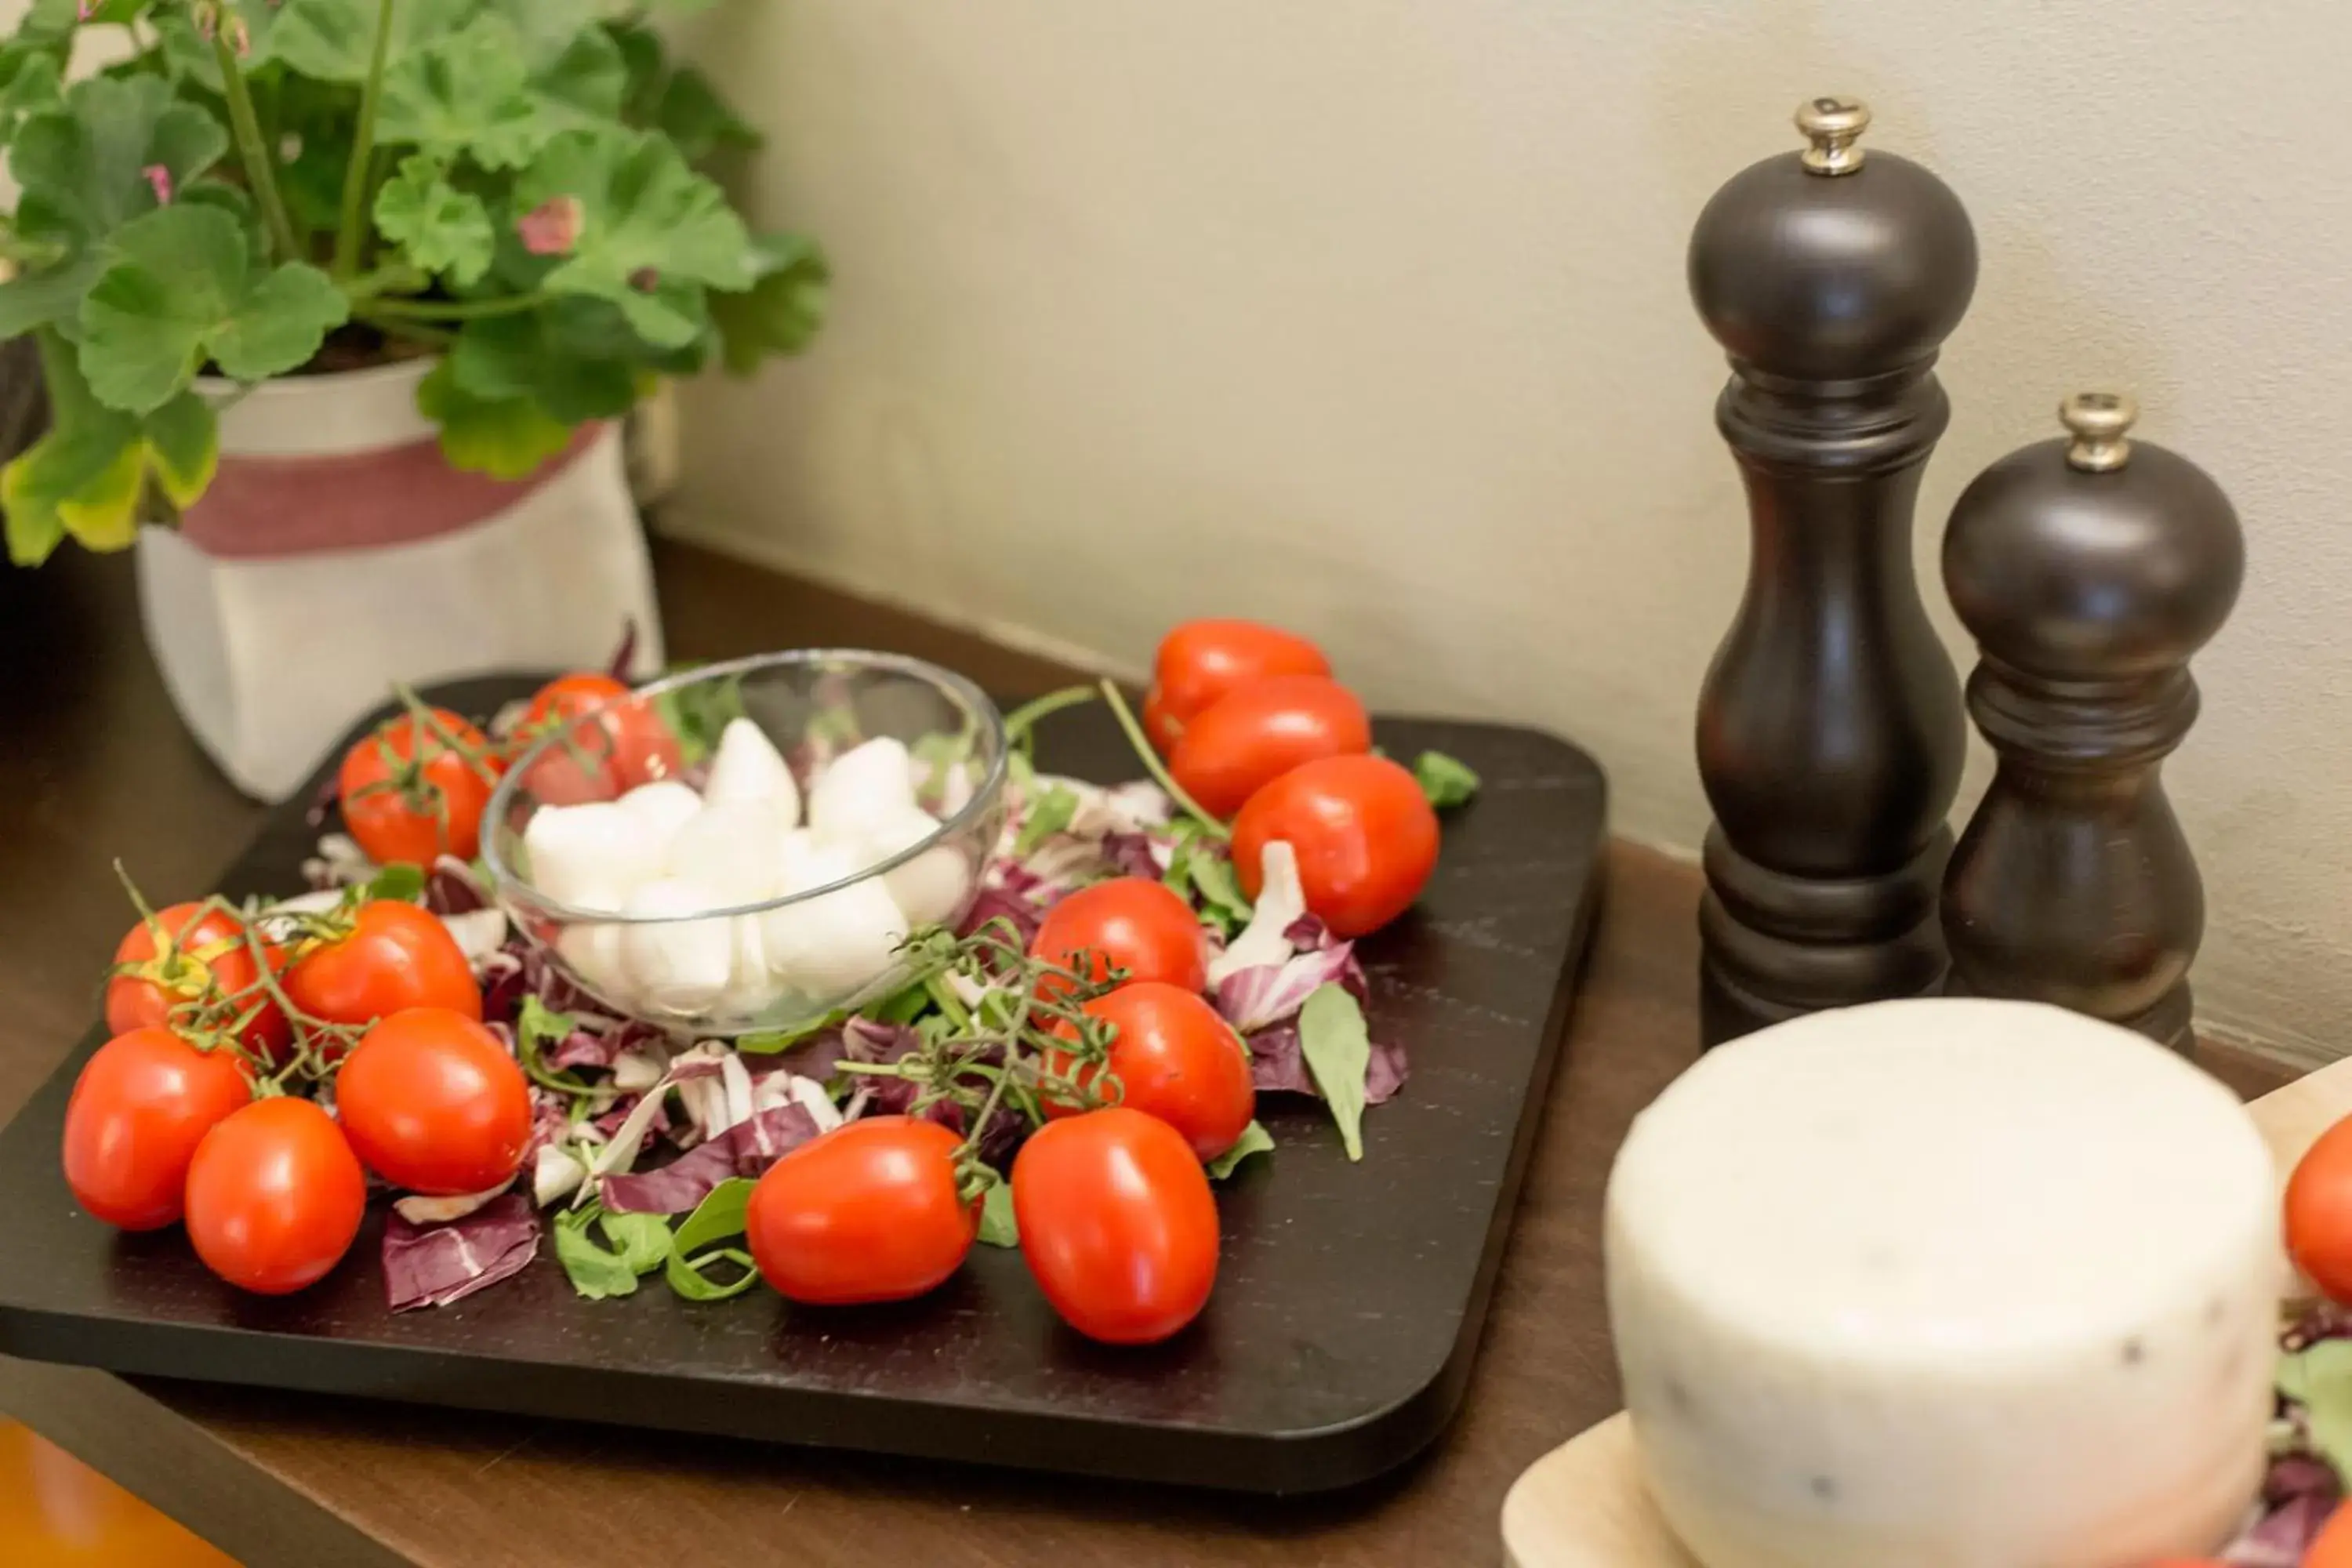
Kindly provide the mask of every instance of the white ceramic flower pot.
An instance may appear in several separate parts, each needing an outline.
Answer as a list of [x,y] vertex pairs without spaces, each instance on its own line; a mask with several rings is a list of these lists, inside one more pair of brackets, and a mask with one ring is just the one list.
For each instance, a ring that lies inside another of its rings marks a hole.
[[174,703],[202,745],[242,791],[270,801],[291,794],[333,741],[395,680],[418,683],[488,672],[603,666],[634,623],[639,675],[658,669],[664,652],[649,565],[615,426],[583,426],[572,447],[527,479],[508,483],[453,469],[441,458],[434,429],[415,408],[415,389],[435,363],[424,360],[265,384],[222,405],[220,472],[178,529],[142,529],[137,552],[143,626]]

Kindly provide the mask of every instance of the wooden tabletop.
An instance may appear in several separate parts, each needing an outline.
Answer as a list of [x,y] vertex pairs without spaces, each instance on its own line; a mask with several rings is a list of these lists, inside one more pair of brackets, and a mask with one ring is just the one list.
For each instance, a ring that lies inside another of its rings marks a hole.
[[[1503,1496],[1521,1469],[1619,1404],[1603,1313],[1597,1228],[1602,1180],[1631,1116],[1696,1057],[1696,870],[1622,843],[1612,849],[1602,920],[1494,1300],[1492,1319],[1460,1418],[1427,1456],[1399,1473],[1348,1494],[1304,1500],[1242,1499],[495,1416],[110,1375],[0,1358],[0,1410],[15,1415],[256,1568],[531,1568],[711,1557],[740,1568],[1032,1563],[1373,1565],[1493,1563]],[[139,637],[127,563],[66,553],[40,573],[0,572],[0,1120],[14,1113],[92,1020],[98,973],[126,921],[107,862],[117,856],[158,902],[199,894],[264,815],[215,773],[176,722]],[[896,648],[956,666],[998,691],[1043,690],[1072,673],[1049,661],[682,546],[656,552],[670,645],[677,658],[720,657],[782,646],[840,643]],[[2255,1058],[2227,1056],[2210,1064],[2247,1092],[2290,1076]]]

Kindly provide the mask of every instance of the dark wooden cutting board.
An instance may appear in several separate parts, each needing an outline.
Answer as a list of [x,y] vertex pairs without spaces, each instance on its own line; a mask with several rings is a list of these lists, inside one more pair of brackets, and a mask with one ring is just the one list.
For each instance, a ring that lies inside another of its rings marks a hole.
[[[384,1307],[377,1205],[351,1257],[326,1281],[290,1300],[250,1298],[207,1275],[178,1231],[123,1237],[81,1214],[64,1186],[56,1153],[69,1086],[101,1035],[94,1029],[0,1138],[0,1353],[159,1374],[1267,1492],[1317,1491],[1361,1480],[1404,1461],[1444,1429],[1465,1387],[1592,921],[1605,827],[1605,783],[1592,759],[1555,737],[1498,726],[1402,719],[1376,722],[1376,740],[1393,756],[1449,752],[1485,776],[1477,800],[1448,816],[1439,868],[1415,911],[1359,947],[1370,981],[1372,1036],[1406,1046],[1412,1072],[1400,1098],[1366,1114],[1364,1161],[1351,1165],[1319,1104],[1266,1096],[1259,1114],[1279,1144],[1221,1188],[1222,1255],[1216,1292],[1202,1319],[1171,1342],[1140,1351],[1092,1345],[1058,1324],[1015,1254],[985,1247],[932,1297],[887,1308],[797,1310],[760,1289],[726,1303],[688,1304],[653,1279],[634,1297],[593,1303],[576,1298],[548,1247],[523,1275],[452,1307],[393,1316]],[[1039,735],[1042,768],[1108,781],[1137,772],[1108,715],[1093,708],[1050,719]],[[301,818],[306,787],[221,879],[225,893],[290,893],[316,834]],[[488,679],[440,688],[435,701],[482,714],[533,683]]]

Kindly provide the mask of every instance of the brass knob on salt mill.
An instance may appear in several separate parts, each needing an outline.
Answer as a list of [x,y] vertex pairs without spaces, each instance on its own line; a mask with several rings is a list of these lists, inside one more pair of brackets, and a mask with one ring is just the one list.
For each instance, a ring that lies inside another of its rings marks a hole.
[[2045,1001],[2126,1026],[2181,1050],[2192,1044],[2189,969],[2202,933],[2204,894],[2192,854],[2161,786],[2160,765],[2190,729],[2200,704],[2188,660],[2221,629],[2239,595],[2244,569],[2243,532],[2226,494],[2200,467],[2159,446],[2129,437],[2137,406],[2120,394],[2090,391],[2066,398],[2059,410],[2067,436],[2026,447],[1987,468],[1957,501],[1944,541],[1943,573],[1954,606],[1984,655],[1967,688],[1969,710],[1999,757],[1997,775],[1957,846],[1945,878],[1942,911],[1956,993]]
[[1710,1044],[1812,1009],[1940,992],[1947,969],[1935,899],[1951,842],[1945,821],[1956,795],[1967,733],[1957,674],[1926,616],[1913,569],[1913,510],[1924,467],[1950,415],[1932,366],[1968,308],[1977,276],[1976,237],[1962,204],[1935,174],[1900,156],[1858,144],[1872,117],[1860,102],[1824,96],[1801,104],[1795,118],[1808,145],[1765,159],[1731,178],[1708,203],[1695,226],[1687,266],[1694,303],[1731,364],[1716,420],[1739,467],[1748,500],[1749,565],[1746,593],[1699,692],[1696,738],[1698,770],[1716,819],[1705,844],[1701,1029]]

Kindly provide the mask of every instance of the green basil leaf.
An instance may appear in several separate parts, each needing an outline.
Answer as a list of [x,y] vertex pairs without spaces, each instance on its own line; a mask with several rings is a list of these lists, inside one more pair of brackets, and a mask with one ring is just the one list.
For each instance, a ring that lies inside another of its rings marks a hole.
[[516,1026],[519,1047],[535,1054],[545,1046],[559,1043],[569,1037],[577,1027],[576,1020],[570,1015],[551,1009],[534,994],[525,994]]
[[633,1294],[637,1287],[638,1272],[625,1258],[603,1246],[590,1233],[590,1227],[602,1215],[601,1205],[592,1204],[557,1215],[552,1227],[556,1255],[576,1291],[589,1300]]
[[1298,1025],[1302,1055],[1312,1079],[1327,1103],[1350,1161],[1362,1160],[1361,1125],[1370,1049],[1366,1025],[1356,998],[1337,982],[1325,984],[1310,995],[1300,1012]]
[[[754,1261],[747,1252],[735,1248],[719,1248],[688,1263],[672,1257],[665,1275],[673,1291],[684,1300],[698,1301],[725,1300],[750,1289],[760,1279]],[[730,1280],[715,1279],[706,1271],[720,1264],[737,1266],[741,1271]]]
[[1477,773],[1457,760],[1438,752],[1425,751],[1420,754],[1413,767],[1414,776],[1433,806],[1441,810],[1465,804],[1475,795],[1483,783]]
[[738,1037],[733,1044],[739,1054],[769,1055],[780,1053],[845,1021],[848,1014],[835,1010],[796,1028],[761,1031]]
[[1058,784],[1050,787],[1030,802],[1028,815],[1013,847],[1015,858],[1024,858],[1033,853],[1048,838],[1066,828],[1074,818],[1079,804],[1076,792]]
[[1189,877],[1199,903],[1226,924],[1229,931],[1247,923],[1254,911],[1251,902],[1243,895],[1230,860],[1211,849],[1196,845],[1189,858]]
[[982,1244],[1001,1247],[1018,1247],[1019,1233],[1014,1215],[1011,1188],[1005,1182],[999,1181],[991,1184],[983,1197],[977,1239]]
[[865,1016],[877,1023],[891,1025],[910,1025],[932,1005],[932,998],[927,985],[917,984],[904,988],[877,1005],[865,1010]]
[[601,1217],[601,1228],[618,1249],[621,1261],[640,1277],[662,1267],[671,1252],[672,1237],[666,1215],[642,1213],[616,1214],[607,1211]]
[[[696,1256],[743,1232],[747,1205],[757,1182],[745,1178],[731,1178],[718,1184],[669,1237],[664,1274],[672,1289],[685,1299],[698,1300],[725,1300],[747,1289],[757,1277],[750,1258],[739,1249],[725,1248],[699,1257]],[[741,1264],[748,1272],[730,1281],[713,1281],[703,1270],[717,1260]]]
[[423,868],[411,863],[397,862],[383,867],[367,885],[363,895],[366,900],[403,902],[415,902],[421,897],[426,885],[426,877]]
[[1239,1165],[1252,1154],[1271,1152],[1276,1145],[1263,1125],[1253,1119],[1232,1148],[1207,1164],[1206,1171],[1211,1180],[1221,1181],[1228,1178]]

